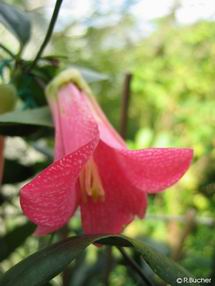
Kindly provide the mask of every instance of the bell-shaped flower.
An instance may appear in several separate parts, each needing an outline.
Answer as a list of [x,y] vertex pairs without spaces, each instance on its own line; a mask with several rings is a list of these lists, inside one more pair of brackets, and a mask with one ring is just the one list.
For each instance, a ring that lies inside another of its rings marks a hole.
[[53,117],[55,128],[55,161],[21,189],[21,207],[28,218],[38,226],[36,232],[39,235],[50,233],[62,227],[73,215],[79,206],[84,232],[88,234],[119,233],[137,216],[143,218],[147,207],[147,194],[159,192],[172,185],[180,179],[188,168],[192,159],[192,150],[188,148],[155,148],[133,151],[127,149],[125,143],[111,125],[91,94],[90,90],[77,71],[69,70],[63,72],[50,83],[47,89],[47,96]]

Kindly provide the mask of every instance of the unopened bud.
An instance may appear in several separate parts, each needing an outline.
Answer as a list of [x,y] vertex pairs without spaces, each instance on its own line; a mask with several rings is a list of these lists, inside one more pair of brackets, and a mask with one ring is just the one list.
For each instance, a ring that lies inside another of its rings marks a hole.
[[15,106],[17,99],[17,94],[15,86],[11,84],[0,84],[0,114],[2,114],[13,110]]

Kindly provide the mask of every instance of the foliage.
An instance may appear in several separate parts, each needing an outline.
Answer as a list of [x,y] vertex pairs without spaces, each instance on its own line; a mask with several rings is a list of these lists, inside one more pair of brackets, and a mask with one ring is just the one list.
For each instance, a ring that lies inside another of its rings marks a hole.
[[[60,31],[53,34],[48,55],[41,58],[33,70],[30,70],[33,58],[30,52],[31,60],[24,55],[29,53],[29,46],[23,47],[30,38],[30,27],[29,16],[23,10],[25,0],[17,11],[16,5],[0,4],[0,18],[18,39],[21,45],[17,55],[9,41],[4,49],[0,50],[0,74],[2,83],[10,82],[16,86],[19,98],[15,111],[0,116],[0,134],[11,136],[23,136],[26,151],[16,154],[17,158],[6,158],[3,182],[0,199],[1,211],[1,247],[0,256],[3,261],[0,271],[4,272],[29,255],[65,237],[63,231],[53,237],[37,238],[30,236],[34,228],[25,221],[17,203],[19,183],[33,176],[51,161],[52,156],[53,138],[52,125],[44,94],[44,87],[57,72],[69,65],[78,67],[92,87],[105,112],[115,127],[119,128],[122,86],[124,74],[128,71],[133,73],[132,96],[130,101],[127,140],[129,147],[133,149],[152,147],[188,146],[194,148],[195,156],[192,168],[179,184],[167,192],[149,198],[148,216],[143,221],[137,220],[125,230],[126,235],[147,243],[157,251],[176,260],[197,277],[215,277],[215,241],[213,231],[215,220],[214,206],[215,202],[215,156],[214,147],[215,99],[214,95],[215,91],[214,79],[215,75],[215,23],[211,21],[203,21],[187,26],[179,26],[175,19],[174,9],[169,16],[152,22],[153,32],[148,35],[137,35],[137,24],[129,9],[133,2],[119,11],[111,10],[110,15],[118,15],[117,25],[106,21],[108,15],[99,11],[90,15],[89,25],[78,24],[73,20]],[[128,261],[124,260],[114,248],[109,256],[107,249],[90,246],[87,251],[78,257],[68,268],[70,285],[86,285],[86,281],[91,285],[101,285],[108,278],[110,285],[142,285],[139,276],[128,267]],[[161,280],[154,273],[156,268],[143,256],[143,260],[134,247],[128,251],[129,255],[140,267],[151,281],[157,285],[162,285]],[[80,224],[78,216],[69,224],[69,235],[81,234]],[[26,161],[36,149],[37,155],[33,162]],[[51,284],[60,285],[59,275]],[[95,20],[106,20],[103,25],[97,25]],[[174,285],[173,281],[159,275],[164,280]],[[70,252],[65,248],[66,255],[74,255],[75,252]],[[20,176],[11,176],[15,169]],[[32,36],[31,40],[34,46],[37,40]],[[63,268],[49,277],[55,277]],[[35,15],[39,23],[41,16]],[[77,35],[78,27],[82,32]],[[17,4],[21,1],[9,1]],[[20,14],[25,18],[20,21]],[[19,26],[13,19],[18,19]]]

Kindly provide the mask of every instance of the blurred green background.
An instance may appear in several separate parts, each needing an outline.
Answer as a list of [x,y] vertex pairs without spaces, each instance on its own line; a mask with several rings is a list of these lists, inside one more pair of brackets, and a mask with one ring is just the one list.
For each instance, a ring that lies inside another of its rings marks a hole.
[[[127,227],[125,234],[147,241],[162,252],[178,261],[192,273],[198,277],[215,277],[215,271],[215,148],[215,23],[210,1],[204,1],[204,5],[210,10],[210,14],[194,18],[195,6],[188,6],[189,17],[183,21],[183,8],[187,1],[159,1],[159,5],[152,2],[150,7],[147,1],[118,1],[114,3],[107,1],[80,1],[80,8],[73,7],[72,1],[65,1],[55,32],[45,54],[59,55],[63,65],[75,65],[93,70],[106,76],[108,80],[92,83],[91,87],[112,124],[119,130],[120,126],[121,98],[125,73],[132,72],[131,93],[128,116],[127,134],[126,138],[129,148],[136,149],[151,147],[190,147],[194,149],[194,160],[190,169],[180,182],[169,190],[155,196],[150,196],[147,214],[144,220],[137,220]],[[0,214],[0,230],[2,237],[9,231],[13,231],[26,220],[20,210],[17,199],[20,183],[11,184],[10,172],[15,172],[14,165],[9,165],[12,159],[22,163],[20,179],[23,173],[31,175],[43,168],[51,160],[34,149],[36,142],[43,146],[51,145],[50,139],[43,138],[25,138],[25,142],[19,138],[8,139],[8,144],[6,148],[7,170],[2,188],[2,198]],[[25,49],[24,54],[25,59],[32,59],[39,47],[45,33],[53,6],[52,1],[12,1],[6,1],[27,10],[33,24],[33,34],[30,42]],[[94,285],[103,285],[102,275],[95,275],[103,266],[106,257],[91,247],[86,256],[81,257],[76,264],[71,266],[72,270],[71,285]],[[21,259],[46,243],[50,238],[37,239],[29,236],[24,246],[20,246],[15,253],[3,260],[0,270],[4,271]],[[110,278],[110,285],[140,285],[136,277],[125,268],[118,254],[113,253],[119,263],[114,263]],[[18,49],[18,41],[0,24],[0,41],[15,53]],[[79,215],[71,221],[71,233],[80,232]],[[0,59],[5,59],[5,53],[0,49]],[[58,278],[53,281],[53,285],[59,285]],[[166,11],[152,14],[155,9]],[[141,263],[136,253],[131,254]],[[167,2],[171,4],[165,9]]]

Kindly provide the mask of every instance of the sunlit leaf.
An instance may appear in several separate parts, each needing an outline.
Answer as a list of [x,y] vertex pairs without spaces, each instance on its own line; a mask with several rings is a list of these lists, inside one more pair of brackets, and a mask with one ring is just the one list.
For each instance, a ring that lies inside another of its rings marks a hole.
[[53,126],[50,113],[48,107],[42,107],[40,108],[30,109],[22,111],[17,111],[6,113],[2,115],[0,115],[0,134],[15,136],[16,135],[26,135],[36,131],[39,127],[47,127],[49,128]]

